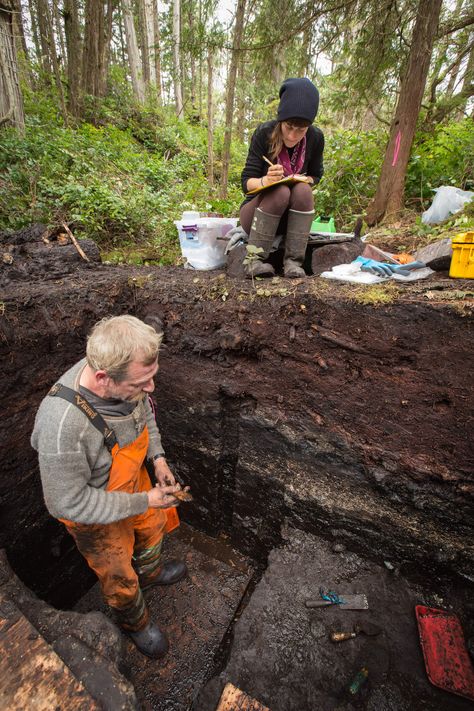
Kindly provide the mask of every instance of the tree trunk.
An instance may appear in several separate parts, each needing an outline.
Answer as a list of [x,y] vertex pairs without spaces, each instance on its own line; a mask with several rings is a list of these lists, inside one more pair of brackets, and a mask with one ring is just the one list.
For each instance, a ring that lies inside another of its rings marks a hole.
[[455,115],[457,120],[461,120],[468,111],[468,105],[471,98],[474,94],[474,43],[471,44],[467,60],[462,79],[462,86],[455,94],[452,90],[451,94],[441,100],[430,116],[431,124],[433,126],[437,125],[446,120],[448,116]]
[[221,193],[221,197],[225,198],[227,194],[228,173],[230,156],[230,151],[232,132],[232,126],[236,78],[237,68],[240,55],[240,48],[242,39],[246,0],[238,0],[235,23],[232,53],[227,83],[226,96],[225,129],[222,159]]
[[104,48],[104,5],[102,0],[86,0],[85,11],[84,45],[83,60],[82,87],[84,94],[97,98],[103,96],[104,88],[101,81],[103,74]]
[[[189,62],[191,71],[190,84],[190,99],[193,116],[196,116],[196,65],[195,57],[194,42],[191,41],[189,49]],[[194,36],[194,8],[192,3],[189,3],[188,10],[188,17],[190,33],[192,39]]]
[[154,41],[154,60],[155,66],[156,88],[156,99],[158,106],[162,106],[162,88],[161,65],[161,60],[160,56],[161,48],[161,43],[158,11],[157,0],[155,0],[153,4],[153,19]]
[[24,129],[24,120],[23,103],[18,78],[18,70],[14,36],[14,26],[12,13],[13,5],[8,6],[5,1],[0,9],[0,126],[5,123],[9,123],[16,127],[22,133]]
[[173,0],[172,6],[173,10],[173,20],[172,24],[173,30],[173,75],[176,111],[179,120],[184,120],[183,99],[182,94],[180,50],[180,0]]
[[18,63],[20,82],[24,82],[31,90],[34,86],[34,79],[32,71],[32,66],[26,41],[22,9],[21,0],[13,0],[13,31],[15,39],[15,45],[18,60],[18,51],[25,60]]
[[211,187],[214,185],[214,173],[213,142],[213,134],[214,130],[213,121],[213,57],[211,48],[208,48],[207,60],[208,78],[207,105],[207,120],[208,126],[207,130],[208,146],[208,182]]
[[38,24],[38,20],[37,9],[33,0],[28,0],[28,6],[29,10],[31,27],[31,31],[33,42],[35,49],[35,55],[38,62],[42,61],[41,60],[41,50],[39,37]]
[[60,65],[56,49],[56,43],[52,16],[48,5],[46,14],[47,28],[47,35],[49,39],[50,51],[50,58],[53,69],[53,73],[62,113],[65,127],[69,125],[69,121],[61,76]]
[[156,64],[155,57],[156,51],[154,29],[155,7],[155,0],[144,0],[144,11],[145,29],[147,37],[147,42],[149,62],[149,81],[151,86],[155,88],[157,83],[156,74]]
[[[203,114],[203,51],[201,46],[199,49],[198,72],[198,112],[200,119]],[[198,0],[198,16],[199,28],[201,28],[202,22],[202,0]]]
[[391,127],[389,140],[375,196],[368,208],[366,219],[368,225],[373,225],[379,222],[385,217],[392,216],[403,208],[406,171],[428,73],[433,44],[438,24],[442,0],[420,0],[411,45],[407,70],[401,85],[399,99]]
[[244,140],[246,113],[246,108],[248,104],[245,76],[246,72],[246,65],[244,53],[241,52],[238,64],[237,85],[238,85],[237,96],[237,103],[235,131],[238,139],[242,141]]
[[111,50],[111,45],[113,33],[113,16],[116,5],[116,0],[107,0],[107,9],[105,17],[104,40],[102,50],[102,56],[100,82],[100,96],[105,96],[107,92],[107,82],[110,62]]
[[[13,7],[14,11],[13,18],[14,35],[17,39],[15,43],[17,50],[21,48],[21,50],[26,60],[28,60],[29,55],[25,35],[23,20],[21,0],[13,0]],[[28,73],[27,80],[32,79]]]
[[49,9],[47,0],[37,0],[37,14],[40,48],[40,55],[39,59],[43,72],[43,82],[45,85],[49,85],[51,81],[52,67],[50,49],[50,38],[48,34],[49,22],[48,23]]
[[123,68],[127,66],[126,50],[125,46],[126,42],[124,38],[124,23],[122,7],[119,1],[118,8],[119,35],[120,39],[120,61]]
[[122,0],[123,15],[125,30],[130,71],[131,76],[133,93],[138,103],[143,104],[144,102],[145,93],[142,75],[140,69],[140,61],[137,41],[134,23],[131,8],[130,0]]
[[78,15],[77,0],[64,0],[64,5],[63,9],[66,45],[67,51],[68,104],[69,111],[75,118],[79,118],[81,113],[81,96],[80,92],[81,84],[81,78],[80,69],[82,64],[81,41]]
[[62,24],[60,18],[60,12],[58,6],[58,0],[53,0],[52,5],[52,22],[55,32],[61,52],[61,60],[64,66],[66,61],[66,51],[65,42]]
[[145,6],[145,0],[137,0],[138,10],[138,44],[141,55],[143,80],[146,87],[149,83],[150,77],[149,52],[148,37],[146,29]]
[[466,114],[468,109],[468,101],[474,94],[474,44],[473,44],[470,51],[464,75],[462,88],[460,93],[464,97],[460,109],[459,119],[464,114]]

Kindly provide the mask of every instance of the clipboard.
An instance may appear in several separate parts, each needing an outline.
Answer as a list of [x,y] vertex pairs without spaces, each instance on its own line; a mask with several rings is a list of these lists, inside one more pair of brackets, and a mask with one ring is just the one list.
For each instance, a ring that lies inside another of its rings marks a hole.
[[260,186],[255,189],[251,191],[246,193],[247,196],[257,194],[268,189],[279,185],[288,184],[292,184],[301,182],[309,184],[305,178],[298,178],[294,176],[286,176],[286,177],[269,185],[265,186]]

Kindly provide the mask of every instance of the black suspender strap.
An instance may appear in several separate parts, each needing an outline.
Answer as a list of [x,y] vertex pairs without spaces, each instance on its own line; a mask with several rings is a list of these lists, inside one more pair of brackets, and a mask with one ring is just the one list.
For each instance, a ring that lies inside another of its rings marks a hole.
[[67,401],[75,405],[89,420],[92,424],[103,435],[106,446],[110,453],[117,441],[114,431],[108,427],[105,421],[102,417],[86,399],[78,392],[60,383],[55,383],[47,394],[50,396],[58,396]]

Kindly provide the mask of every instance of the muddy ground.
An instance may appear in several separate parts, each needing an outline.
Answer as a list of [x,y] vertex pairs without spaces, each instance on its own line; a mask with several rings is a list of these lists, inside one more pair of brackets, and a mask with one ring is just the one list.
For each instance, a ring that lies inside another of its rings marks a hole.
[[70,254],[65,276],[58,271],[58,253],[49,271],[47,251],[62,249],[48,245],[18,257],[16,276],[4,266],[1,276],[0,354],[3,368],[0,390],[4,415],[0,422],[1,492],[0,540],[15,571],[41,598],[66,609],[87,591],[93,580],[60,526],[50,519],[43,506],[35,454],[28,445],[36,407],[56,378],[83,355],[87,330],[103,315],[130,312],[163,326],[165,336],[156,391],[159,422],[168,459],[184,479],[192,484],[195,501],[183,514],[186,521],[212,535],[225,533],[232,545],[264,566],[269,553],[283,543],[281,522],[308,535],[321,537],[379,565],[389,559],[403,576],[418,570],[430,581],[433,571],[472,593],[474,574],[473,498],[474,486],[472,348],[474,282],[448,279],[446,272],[415,284],[360,287],[329,282],[316,277],[290,282],[280,279],[262,284],[229,279],[222,273],[196,273],[177,268],[123,268],[83,263]]
[[[378,565],[344,549],[343,544],[333,544],[293,528],[284,527],[282,547],[271,552],[266,570],[234,628],[231,648],[221,673],[212,678],[201,693],[192,711],[208,711],[215,708],[224,684],[229,681],[266,705],[273,711],[352,711],[357,708],[372,711],[467,711],[473,707],[473,702],[431,685],[426,676],[415,615],[415,606],[419,604],[460,612],[466,633],[474,635],[474,601],[465,592],[453,586],[451,580],[435,577],[406,580],[395,566],[390,570],[382,563]],[[305,606],[306,599],[319,599],[319,586],[342,593],[365,593],[370,609],[357,611],[338,608],[309,610]],[[364,626],[371,632],[381,630],[377,636],[362,635],[336,644],[330,640],[331,631],[351,631],[355,623]],[[367,680],[354,695],[350,691],[351,684],[362,667],[368,671]]]

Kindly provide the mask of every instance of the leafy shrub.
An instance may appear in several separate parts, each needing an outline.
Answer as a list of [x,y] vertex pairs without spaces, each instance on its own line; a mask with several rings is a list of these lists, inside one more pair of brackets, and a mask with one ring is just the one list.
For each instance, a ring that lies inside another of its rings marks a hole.
[[383,137],[377,132],[356,133],[348,130],[339,130],[326,138],[324,157],[325,174],[314,190],[316,213],[320,215],[333,215],[339,230],[352,226],[353,216],[364,213],[371,196],[374,194],[381,165],[381,156],[383,156]]
[[431,202],[433,195],[433,190],[443,185],[450,185],[470,190],[474,189],[474,133],[472,125],[472,119],[467,118],[461,121],[438,126],[432,135],[418,134],[410,158],[405,189],[407,197],[414,198]]

